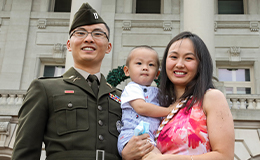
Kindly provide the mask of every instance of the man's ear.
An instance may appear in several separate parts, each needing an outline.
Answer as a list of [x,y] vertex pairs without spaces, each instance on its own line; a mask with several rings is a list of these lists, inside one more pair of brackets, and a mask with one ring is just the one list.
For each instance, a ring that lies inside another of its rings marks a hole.
[[108,46],[105,53],[108,54],[112,49],[112,45],[109,41]]
[[125,65],[123,69],[126,76],[130,76],[128,67],[126,66]]
[[160,74],[160,70],[159,69],[156,75],[155,79],[159,79],[158,78]]
[[71,52],[70,41],[70,39],[68,39],[66,46],[67,46],[67,50]]

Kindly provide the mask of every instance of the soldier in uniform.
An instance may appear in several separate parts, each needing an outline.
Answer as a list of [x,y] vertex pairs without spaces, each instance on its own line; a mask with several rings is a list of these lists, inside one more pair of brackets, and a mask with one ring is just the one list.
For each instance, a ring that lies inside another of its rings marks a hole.
[[[93,8],[89,4],[84,3],[75,15],[69,32],[70,37],[67,43],[67,49],[72,53],[74,61],[74,66],[61,76],[52,78],[40,78],[33,81],[30,86],[27,92],[22,106],[18,114],[19,122],[12,156],[12,160],[39,160],[41,155],[43,141],[45,145],[46,155],[48,160],[119,160],[121,158],[117,150],[117,140],[121,125],[120,91],[107,83],[104,77],[100,72],[101,63],[105,55],[111,51],[112,46],[109,40],[109,28],[103,20]],[[125,147],[122,153],[123,159],[138,159],[153,149],[152,145],[146,142],[148,135],[133,137]]]

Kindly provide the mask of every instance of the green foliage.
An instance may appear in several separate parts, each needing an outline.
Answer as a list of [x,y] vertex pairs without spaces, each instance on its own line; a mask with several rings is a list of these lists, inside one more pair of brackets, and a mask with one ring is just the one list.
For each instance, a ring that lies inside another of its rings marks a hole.
[[[129,76],[125,76],[124,71],[123,72],[124,65],[122,66],[118,66],[118,68],[114,69],[111,71],[109,71],[109,73],[106,78],[107,82],[113,86],[114,87],[115,87],[119,84],[125,80],[129,78]],[[159,87],[160,81],[160,74],[157,80],[156,78],[155,80],[154,80],[157,85],[157,87]]]
[[118,68],[114,69],[111,71],[109,71],[109,74],[108,74],[106,79],[108,83],[112,85],[114,87],[115,87],[119,84],[125,80],[129,78],[129,76],[125,76],[124,71],[123,72],[124,65],[122,66],[118,66]]
[[159,74],[158,79],[156,79],[154,80],[157,85],[158,88],[160,86],[160,82],[161,74]]

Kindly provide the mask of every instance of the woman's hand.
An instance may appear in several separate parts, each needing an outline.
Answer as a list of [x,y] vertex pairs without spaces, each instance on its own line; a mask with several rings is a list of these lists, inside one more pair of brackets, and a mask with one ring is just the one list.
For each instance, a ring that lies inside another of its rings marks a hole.
[[134,136],[132,137],[124,148],[122,152],[122,159],[125,160],[138,160],[142,159],[143,156],[147,154],[151,151],[153,150],[154,146],[150,143],[148,139],[150,136],[148,134],[144,134],[139,136]]

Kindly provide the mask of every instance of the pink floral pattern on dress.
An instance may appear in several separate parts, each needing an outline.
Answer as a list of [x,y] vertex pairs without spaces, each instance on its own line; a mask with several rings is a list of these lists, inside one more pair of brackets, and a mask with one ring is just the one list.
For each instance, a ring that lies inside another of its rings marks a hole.
[[180,109],[178,113],[165,125],[160,134],[157,140],[157,146],[160,151],[164,154],[173,154],[190,155],[194,155],[206,153],[211,151],[211,148],[208,135],[207,129],[207,125],[206,116],[202,109],[197,102],[187,114],[185,108]]

